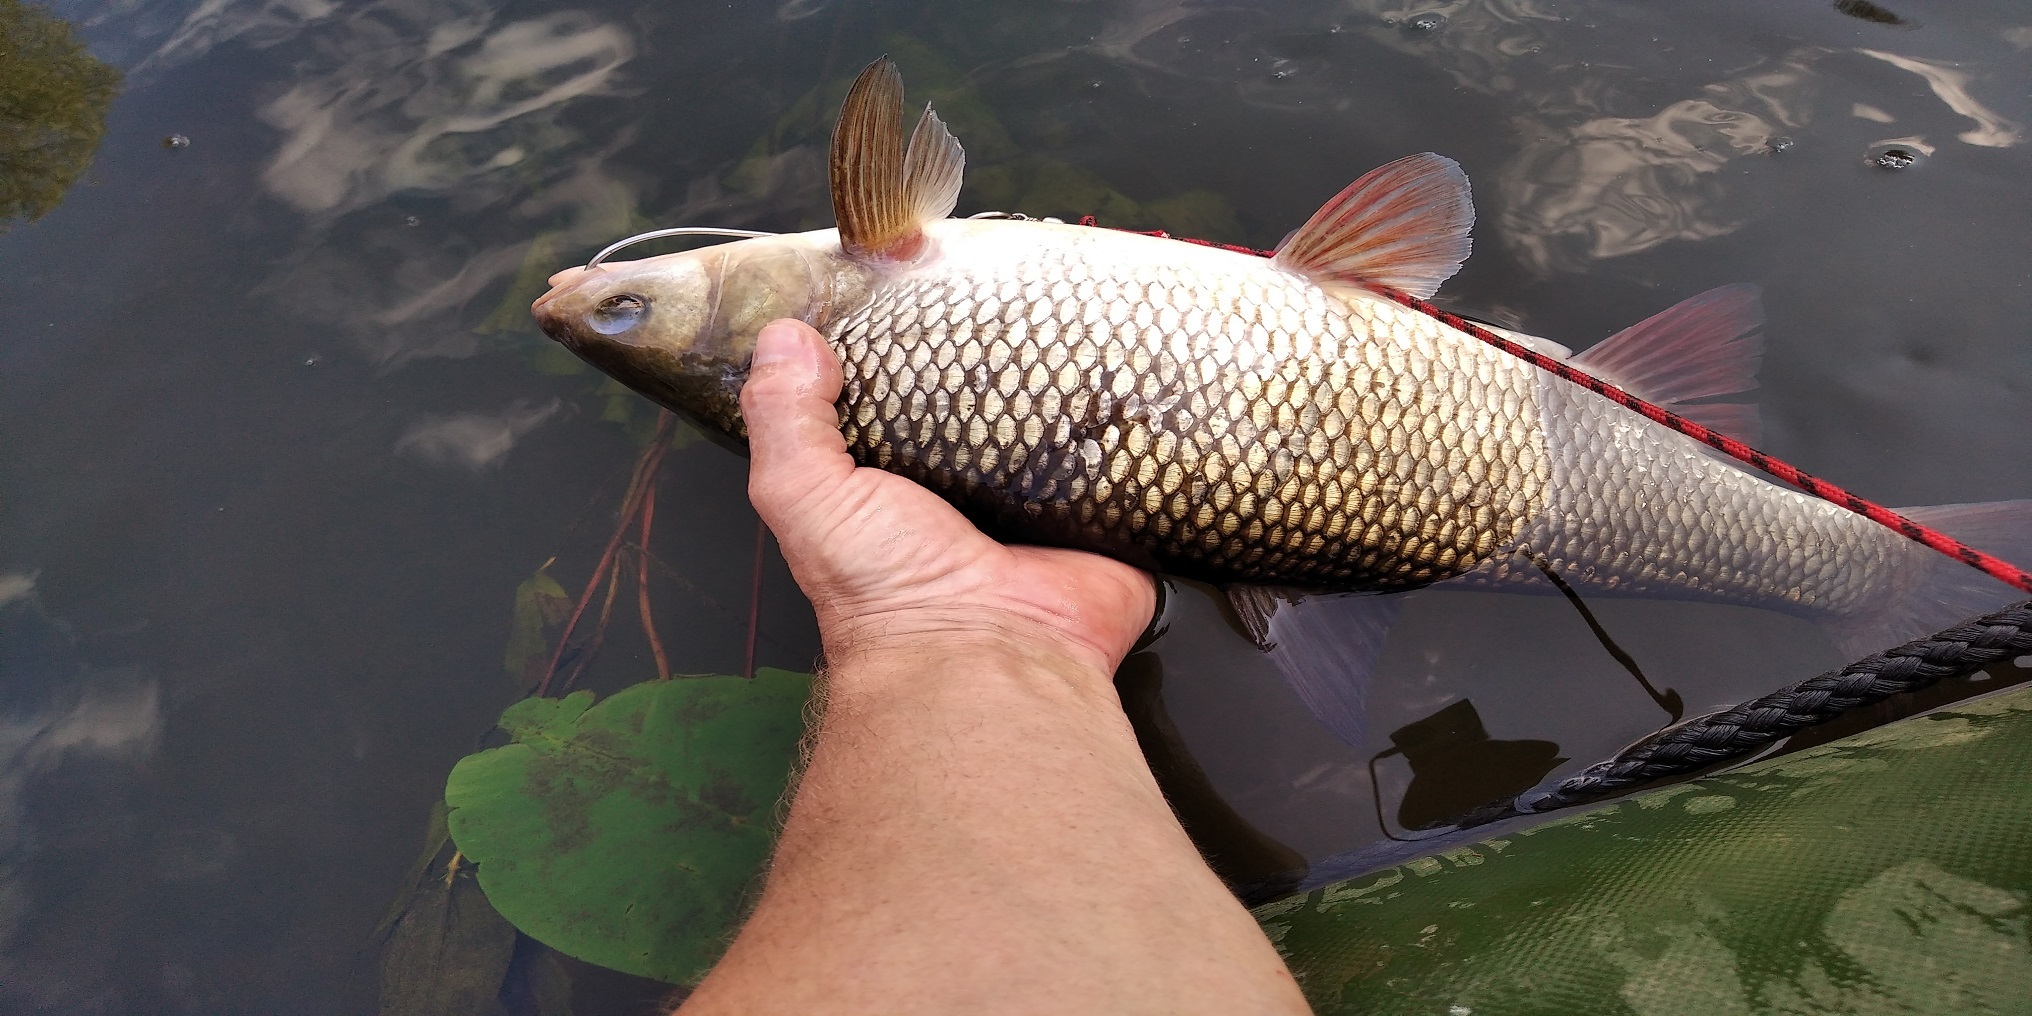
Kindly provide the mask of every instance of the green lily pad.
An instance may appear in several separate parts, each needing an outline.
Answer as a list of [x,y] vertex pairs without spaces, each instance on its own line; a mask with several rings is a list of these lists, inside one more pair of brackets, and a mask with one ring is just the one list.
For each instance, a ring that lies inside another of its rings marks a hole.
[[595,703],[589,691],[559,699],[527,699],[507,709],[499,723],[514,743],[468,756],[454,767],[446,787],[450,832],[459,849],[478,866],[479,883],[495,908],[523,933],[567,955],[616,970],[675,983],[695,983],[725,949],[774,841],[774,812],[795,762],[811,680],[808,675],[764,668],[752,679],[707,677],[647,682]]

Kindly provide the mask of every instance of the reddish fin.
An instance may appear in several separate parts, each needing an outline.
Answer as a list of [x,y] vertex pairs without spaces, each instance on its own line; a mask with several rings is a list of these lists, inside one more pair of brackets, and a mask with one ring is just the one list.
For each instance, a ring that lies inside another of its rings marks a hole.
[[1688,299],[1618,333],[1572,358],[1573,365],[1698,423],[1754,444],[1760,436],[1758,408],[1745,402],[1686,404],[1691,400],[1735,394],[1754,389],[1764,346],[1758,331],[1764,323],[1757,286],[1740,284],[1717,288]]
[[957,199],[965,153],[928,106],[906,150],[903,138],[903,84],[894,63],[884,56],[867,67],[849,88],[833,138],[830,161],[831,192],[843,249],[851,256],[907,259],[917,254],[923,243],[922,223],[948,215]]
[[1458,270],[1470,253],[1473,209],[1468,180],[1455,161],[1438,155],[1426,153],[1398,160],[1361,177],[1324,206],[1281,246],[1274,259],[1276,264],[1319,281],[1332,280],[1397,290],[1422,299],[1428,297]]

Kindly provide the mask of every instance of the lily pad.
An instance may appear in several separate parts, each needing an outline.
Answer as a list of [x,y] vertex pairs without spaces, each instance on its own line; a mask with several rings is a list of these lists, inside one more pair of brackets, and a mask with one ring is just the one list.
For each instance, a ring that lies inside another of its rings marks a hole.
[[561,699],[527,699],[507,709],[499,723],[514,743],[468,756],[454,767],[446,787],[450,831],[459,849],[478,866],[479,883],[495,908],[523,933],[569,956],[623,972],[683,984],[695,983],[725,949],[774,841],[774,808],[784,792],[795,760],[811,678],[807,675],[764,668],[753,679],[706,677],[647,682],[598,702],[585,690]]

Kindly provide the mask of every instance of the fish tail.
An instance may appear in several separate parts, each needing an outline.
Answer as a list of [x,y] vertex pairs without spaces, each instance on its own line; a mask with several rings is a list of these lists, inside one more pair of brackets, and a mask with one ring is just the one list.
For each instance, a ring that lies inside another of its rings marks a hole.
[[[2025,594],[1973,569],[1958,560],[1913,544],[1913,568],[1894,592],[1869,611],[1820,619],[1820,624],[1849,659],[1855,659],[1947,627],[1959,621],[2025,598]],[[1898,511],[1913,521],[1946,533],[1969,545],[2021,566],[2032,562],[2032,499],[1905,508]]]

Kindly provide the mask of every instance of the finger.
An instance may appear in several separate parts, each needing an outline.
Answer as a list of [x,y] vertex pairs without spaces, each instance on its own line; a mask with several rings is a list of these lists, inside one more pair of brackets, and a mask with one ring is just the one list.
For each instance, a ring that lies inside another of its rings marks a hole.
[[751,459],[750,498],[772,526],[804,496],[850,475],[855,467],[847,452],[835,403],[841,390],[842,374],[836,354],[816,330],[799,320],[784,319],[768,323],[758,334],[750,374],[741,392],[742,413],[748,434]]

